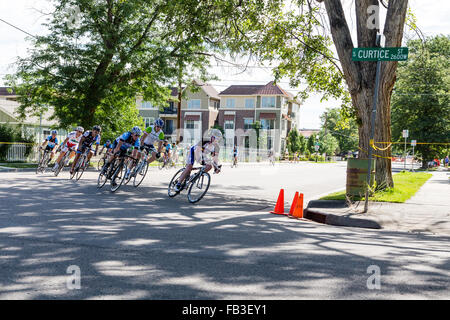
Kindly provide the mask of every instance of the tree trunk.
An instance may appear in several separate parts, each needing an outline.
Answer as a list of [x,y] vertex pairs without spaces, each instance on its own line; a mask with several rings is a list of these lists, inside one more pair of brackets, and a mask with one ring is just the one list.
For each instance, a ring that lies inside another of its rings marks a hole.
[[[371,115],[373,99],[375,88],[376,62],[364,61],[352,61],[352,55],[353,43],[340,0],[324,0],[334,44],[335,44],[352,100],[352,104],[356,111],[359,134],[359,158],[367,158],[370,147]],[[375,121],[375,132],[374,141],[383,142],[391,142],[390,100],[392,91],[395,81],[397,62],[382,62],[380,74],[380,85],[378,93],[377,114]],[[388,9],[383,33],[386,40],[385,47],[399,47],[401,43],[407,7],[407,0],[389,0]],[[369,19],[368,7],[372,5],[379,5],[378,0],[360,0],[355,2],[357,22],[357,37],[358,47],[376,47],[377,30],[368,28],[367,23]],[[391,147],[383,151],[374,151],[376,162],[376,181],[379,188],[393,187],[391,167]],[[382,147],[387,145],[378,145]]]

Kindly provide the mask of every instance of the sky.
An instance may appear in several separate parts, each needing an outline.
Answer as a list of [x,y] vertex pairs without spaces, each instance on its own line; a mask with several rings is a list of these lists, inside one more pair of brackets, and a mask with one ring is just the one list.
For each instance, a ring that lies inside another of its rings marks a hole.
[[[31,34],[41,35],[47,33],[46,28],[42,24],[46,19],[44,13],[52,11],[50,1],[46,0],[0,0],[0,18],[14,25]],[[417,24],[425,36],[431,36],[441,34],[450,34],[450,0],[409,0],[409,5],[417,19]],[[30,46],[26,39],[27,35],[0,20],[0,86],[4,85],[3,76],[14,71],[14,62],[18,56],[25,57]],[[212,73],[216,74],[221,80],[209,82],[220,92],[230,85],[235,84],[265,84],[273,79],[270,66],[265,68],[255,67],[250,67],[243,73],[236,68],[219,66],[212,69]],[[302,103],[300,114],[300,128],[317,129],[321,126],[320,116],[327,108],[338,107],[341,102],[333,100],[320,102],[321,95],[314,94]],[[350,30],[355,38],[356,29],[354,13],[354,0],[343,0],[343,6],[346,13]],[[303,88],[290,88],[288,79],[282,79],[278,85],[294,94]],[[415,37],[414,31],[406,31],[404,40]],[[385,23],[382,18],[385,12],[380,10],[381,26]]]

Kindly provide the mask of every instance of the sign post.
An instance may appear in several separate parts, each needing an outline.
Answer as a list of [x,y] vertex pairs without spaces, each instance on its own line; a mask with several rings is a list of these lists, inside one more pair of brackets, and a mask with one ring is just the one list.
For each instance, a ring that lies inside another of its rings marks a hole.
[[415,140],[411,140],[411,145],[413,149],[412,154],[412,162],[411,169],[413,173],[414,171],[414,149],[417,143],[417,141]]
[[407,139],[409,135],[409,131],[408,130],[404,130],[402,131],[402,135],[405,139],[404,150],[404,170],[406,170],[406,149]]
[[373,99],[371,119],[371,130],[369,144],[368,158],[367,187],[365,193],[365,198],[364,213],[368,212],[368,206],[369,190],[372,166],[372,144],[374,140],[375,126],[375,122],[377,107],[378,92],[380,79],[381,61],[403,61],[408,59],[408,47],[384,48],[380,48],[381,39],[381,35],[377,33],[376,42],[376,48],[352,48],[352,61],[377,61],[376,70],[375,90]]

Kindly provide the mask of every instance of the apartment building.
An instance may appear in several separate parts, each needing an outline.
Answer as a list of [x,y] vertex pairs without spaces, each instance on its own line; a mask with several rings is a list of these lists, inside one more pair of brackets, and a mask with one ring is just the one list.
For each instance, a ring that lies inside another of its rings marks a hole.
[[266,135],[265,144],[259,147],[262,149],[272,149],[277,153],[281,153],[284,149],[286,145],[286,138],[288,131],[295,127],[298,127],[299,121],[300,102],[295,99],[293,95],[271,81],[265,85],[232,85],[220,93],[221,103],[218,119],[218,124],[224,128],[225,132],[225,140],[227,147],[237,144],[246,148],[251,147],[251,131],[254,123],[258,121],[261,125],[261,128]]
[[[215,88],[208,84],[194,79],[194,85],[197,89],[183,88],[183,97],[181,100],[181,123],[179,127],[183,129],[183,144],[192,144],[201,140],[203,134],[216,123],[220,105],[220,98]],[[136,102],[139,110],[139,114],[144,118],[146,128],[151,124],[159,117],[165,121],[164,131],[167,137],[174,141],[176,140],[177,117],[178,105],[178,88],[172,88],[171,99],[163,107],[155,106],[139,97],[137,98]]]

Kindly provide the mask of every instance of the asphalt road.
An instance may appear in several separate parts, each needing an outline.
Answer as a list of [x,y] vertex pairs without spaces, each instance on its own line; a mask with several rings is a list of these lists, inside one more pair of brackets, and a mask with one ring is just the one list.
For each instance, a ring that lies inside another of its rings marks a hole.
[[[285,189],[286,203],[291,201],[295,191],[304,192],[306,201],[345,187],[345,163],[323,164],[300,163],[295,165],[263,166],[240,166],[237,170],[225,167],[221,175],[212,175],[212,185],[206,197],[196,205],[189,204],[184,193],[173,199],[167,197],[167,184],[175,170],[151,170],[141,187],[125,186],[113,194],[106,187],[96,190],[96,172],[89,172],[78,182],[68,180],[67,172],[56,178],[49,174],[37,176],[31,172],[0,173],[0,299],[293,299],[450,299],[450,268],[449,237],[365,229],[336,227],[269,214],[275,203],[280,187]],[[66,284],[73,278],[66,270],[71,266],[78,266],[81,273],[80,289],[74,289]],[[380,269],[380,289],[369,289],[367,284],[374,284],[370,265]]]

